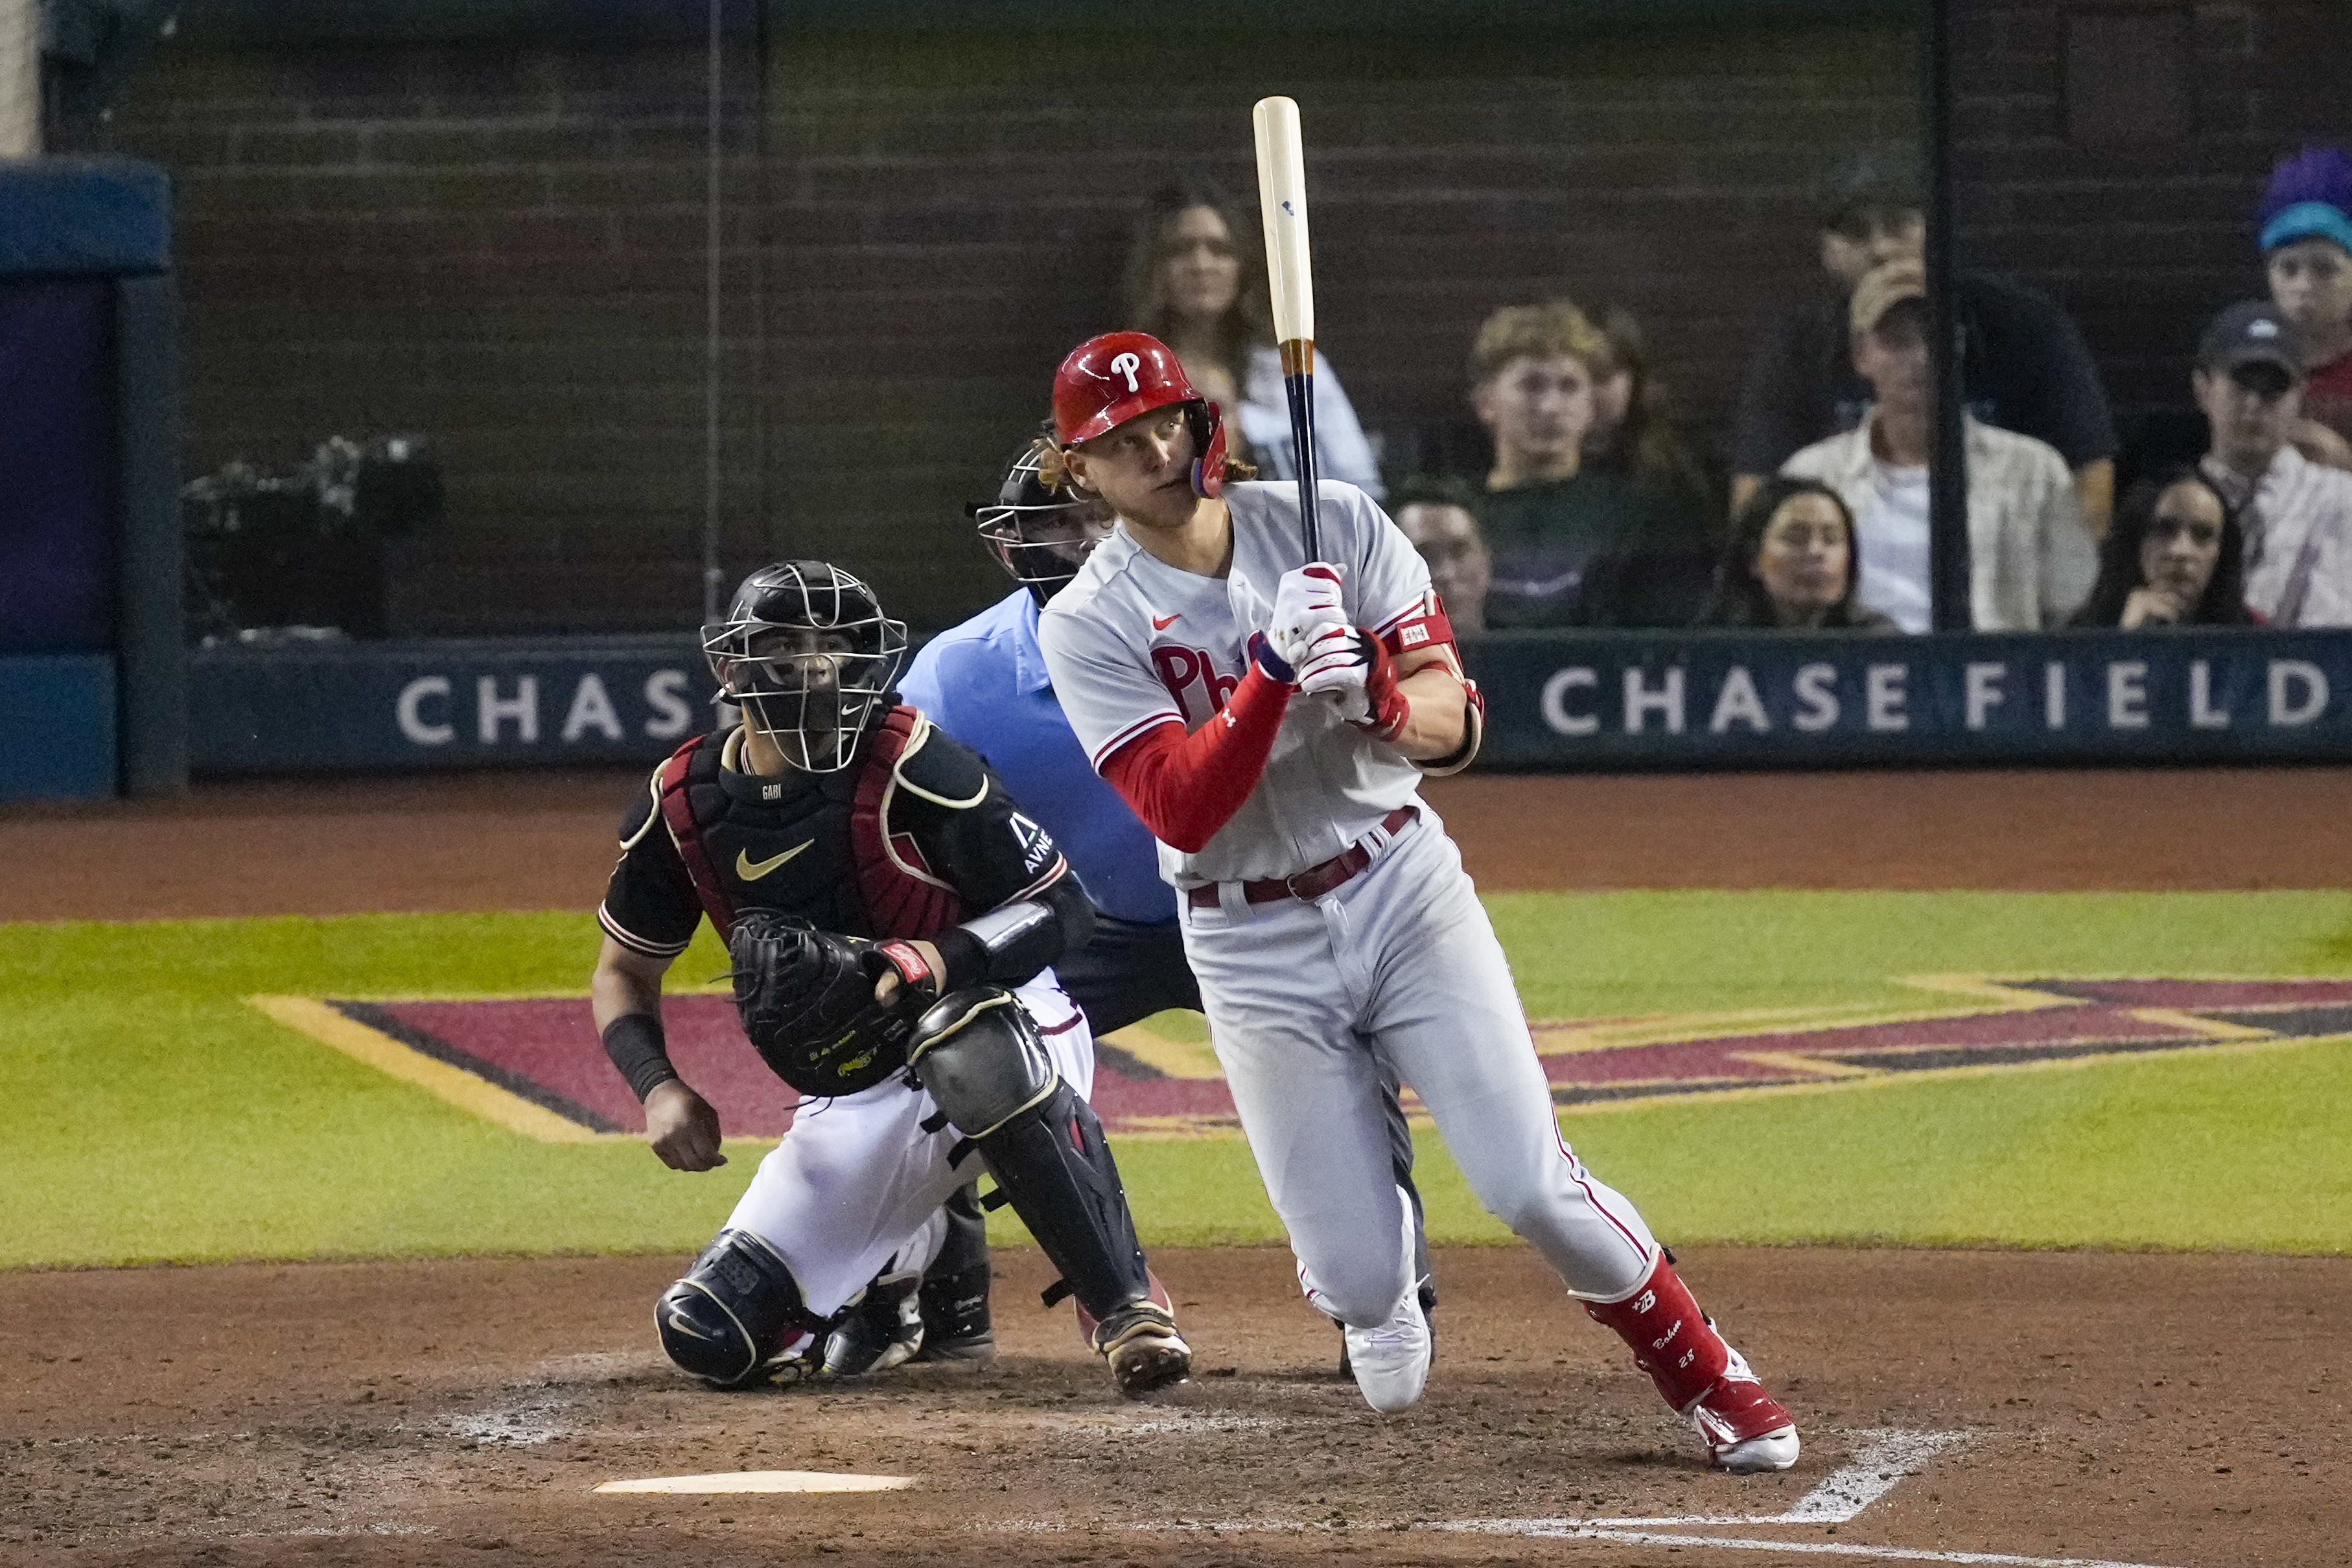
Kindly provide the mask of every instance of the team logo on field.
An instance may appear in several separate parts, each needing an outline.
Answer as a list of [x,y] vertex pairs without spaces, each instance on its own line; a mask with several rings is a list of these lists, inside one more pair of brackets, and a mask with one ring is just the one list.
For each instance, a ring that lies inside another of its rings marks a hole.
[[[1974,1073],[2200,1050],[2256,1049],[2300,1040],[2352,1040],[2352,979],[1996,979],[1928,976],[1902,982],[1921,998],[1917,1007],[1874,1005],[1536,1023],[1532,1031],[1557,1104],[1570,1110],[1697,1096],[1827,1091],[1918,1075]],[[264,996],[253,1003],[280,1022],[523,1134],[554,1141],[643,1131],[643,1108],[599,1051],[577,1048],[595,1035],[586,998],[360,1002]],[[1099,1041],[1092,1105],[1112,1133],[1200,1134],[1237,1131],[1237,1115],[1208,1041],[1170,1039],[1139,1025]],[[773,1136],[790,1125],[797,1098],[748,1047],[726,995],[683,993],[665,999],[670,1056],[734,1133]]]

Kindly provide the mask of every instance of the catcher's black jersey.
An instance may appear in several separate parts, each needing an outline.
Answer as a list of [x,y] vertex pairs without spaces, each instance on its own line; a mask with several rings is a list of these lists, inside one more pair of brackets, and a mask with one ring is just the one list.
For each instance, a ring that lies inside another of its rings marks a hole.
[[[821,930],[877,940],[910,933],[874,930],[859,884],[850,822],[866,762],[826,775],[753,776],[740,770],[740,727],[705,741],[690,759],[685,792],[709,862],[734,909],[770,908],[801,916]],[[893,855],[922,877],[950,887],[968,915],[1036,894],[1068,872],[1050,835],[1024,814],[979,756],[925,722],[897,761],[895,785],[884,798],[882,828]],[[602,927],[620,944],[650,956],[674,956],[687,946],[705,911],[658,803],[662,780],[657,768],[649,787],[622,820],[621,852],[598,915]]]

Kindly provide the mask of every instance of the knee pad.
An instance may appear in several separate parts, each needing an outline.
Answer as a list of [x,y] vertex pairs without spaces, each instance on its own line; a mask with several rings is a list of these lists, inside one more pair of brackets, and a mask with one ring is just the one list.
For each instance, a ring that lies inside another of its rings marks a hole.
[[1013,995],[1000,987],[974,987],[953,992],[934,1004],[918,1021],[908,1050],[909,1062],[919,1081],[957,1131],[979,1144],[1023,1113],[1051,1098],[1060,1080],[1034,1022]]
[[718,1386],[738,1386],[753,1380],[784,1345],[803,1333],[824,1333],[824,1322],[809,1312],[787,1265],[772,1247],[750,1231],[726,1230],[698,1259],[686,1276],[672,1284],[656,1302],[656,1328],[663,1349],[678,1367]]

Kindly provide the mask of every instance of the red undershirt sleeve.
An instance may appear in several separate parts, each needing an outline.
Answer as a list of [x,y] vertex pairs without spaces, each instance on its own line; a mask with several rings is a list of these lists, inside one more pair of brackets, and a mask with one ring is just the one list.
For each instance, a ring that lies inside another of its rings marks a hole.
[[1253,664],[1221,711],[1190,735],[1173,719],[1143,733],[1106,758],[1099,770],[1157,837],[1183,853],[1196,853],[1233,818],[1255,787],[1268,758],[1293,689]]

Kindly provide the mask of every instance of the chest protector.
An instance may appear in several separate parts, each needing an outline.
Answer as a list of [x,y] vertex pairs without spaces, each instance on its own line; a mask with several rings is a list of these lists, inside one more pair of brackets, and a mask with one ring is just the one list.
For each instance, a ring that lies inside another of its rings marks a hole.
[[660,769],[660,810],[704,911],[723,939],[730,932],[738,909],[763,906],[802,916],[821,929],[873,938],[931,939],[962,919],[962,904],[952,885],[935,873],[914,837],[893,823],[901,762],[919,749],[932,727],[913,708],[901,705],[868,730],[845,790],[828,776],[772,807],[741,801],[720,782],[720,737],[698,736],[679,748]]

